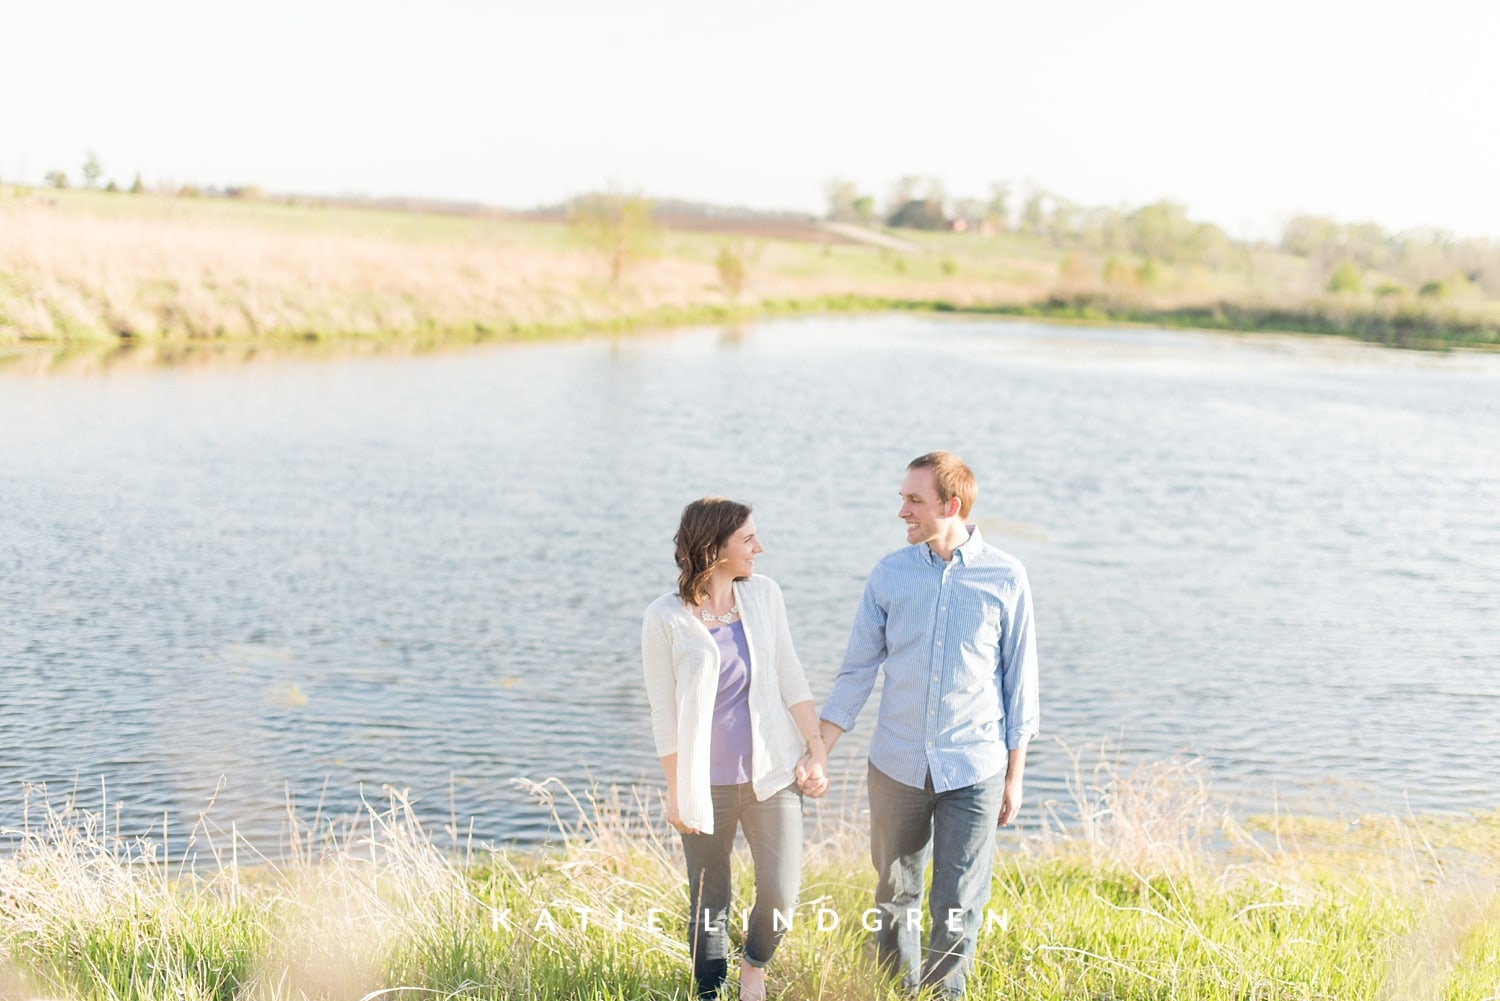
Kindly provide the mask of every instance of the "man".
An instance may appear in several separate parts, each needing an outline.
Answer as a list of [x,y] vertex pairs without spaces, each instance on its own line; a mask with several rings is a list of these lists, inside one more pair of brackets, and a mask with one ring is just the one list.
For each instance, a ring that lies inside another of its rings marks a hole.
[[[906,524],[908,546],[883,557],[869,576],[839,675],[821,714],[821,732],[828,750],[854,724],[883,666],[886,677],[868,758],[872,860],[877,872],[877,960],[910,991],[932,986],[949,998],[962,994],[989,896],[996,827],[1009,824],[1019,812],[1027,742],[1038,731],[1037,668],[1030,593],[1025,572],[1018,560],[985,543],[977,527],[965,524],[978,492],[974,476],[960,457],[935,451],[911,462],[901,487],[900,517]],[[923,873],[930,855],[933,865],[929,940],[924,961],[919,949]]]

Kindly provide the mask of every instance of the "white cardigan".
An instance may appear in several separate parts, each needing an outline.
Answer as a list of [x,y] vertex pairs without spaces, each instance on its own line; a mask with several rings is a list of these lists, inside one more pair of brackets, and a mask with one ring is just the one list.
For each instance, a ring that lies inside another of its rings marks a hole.
[[[718,645],[698,615],[673,592],[660,597],[647,608],[642,629],[642,655],[657,755],[677,754],[678,807],[682,822],[707,834],[713,833],[710,769],[711,720],[719,685],[720,661]],[[766,799],[793,782],[796,764],[806,747],[787,707],[813,698],[788,630],[784,601],[778,585],[767,577],[755,575],[734,584],[734,593],[743,625],[749,654],[749,705],[751,725],[751,780],[756,799]]]

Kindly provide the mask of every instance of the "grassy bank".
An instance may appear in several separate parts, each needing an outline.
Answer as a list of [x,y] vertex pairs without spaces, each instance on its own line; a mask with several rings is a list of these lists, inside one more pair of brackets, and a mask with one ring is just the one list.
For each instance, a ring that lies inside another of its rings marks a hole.
[[[35,825],[0,868],[0,996],[63,998],[686,998],[685,892],[677,842],[648,820],[641,804],[612,797],[584,803],[585,820],[548,850],[503,853],[437,846],[399,799],[353,823],[302,831],[276,861],[253,857],[231,837],[202,825],[166,859],[163,845],[112,839],[100,818],[34,808]],[[1079,787],[1082,807],[1068,830],[1002,836],[990,912],[971,985],[973,998],[1087,999],[1438,999],[1490,1001],[1500,994],[1500,814],[1442,821],[1264,822],[1254,834],[1217,814],[1180,766],[1165,765],[1126,775],[1097,773]],[[861,824],[826,822],[811,842],[802,903],[771,971],[774,997],[835,999],[895,997],[869,970],[864,916],[871,886]],[[742,866],[737,893],[742,901],[750,889]]]
[[451,215],[260,201],[0,188],[0,344],[93,345],[341,339],[441,341],[528,339],[583,332],[728,322],[807,312],[920,309],[1242,330],[1284,330],[1345,335],[1403,346],[1500,346],[1500,304],[1476,296],[1454,300],[1327,294],[1307,260],[1267,248],[1250,249],[1221,268],[1175,267],[1121,257],[1099,265],[1030,237],[905,232],[891,245],[871,246],[815,226],[725,224],[717,231],[659,229],[637,244],[623,264],[576,226],[491,214]]

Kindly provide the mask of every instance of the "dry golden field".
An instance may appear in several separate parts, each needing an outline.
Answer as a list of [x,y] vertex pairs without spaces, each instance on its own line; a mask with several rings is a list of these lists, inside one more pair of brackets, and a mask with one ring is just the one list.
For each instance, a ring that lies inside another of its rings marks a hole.
[[1433,306],[1408,300],[1328,297],[1308,261],[1268,247],[1237,246],[1229,262],[1210,269],[1064,251],[1036,237],[834,229],[815,223],[735,221],[657,224],[630,235],[611,261],[610,237],[553,219],[480,212],[447,214],[347,205],[0,187],[0,345],[99,345],[343,339],[488,339],[744,319],[791,312],[887,308],[1019,313],[1097,322],[1128,321],[1239,329],[1283,329],[1348,334],[1399,343],[1500,343],[1500,311],[1487,299]]

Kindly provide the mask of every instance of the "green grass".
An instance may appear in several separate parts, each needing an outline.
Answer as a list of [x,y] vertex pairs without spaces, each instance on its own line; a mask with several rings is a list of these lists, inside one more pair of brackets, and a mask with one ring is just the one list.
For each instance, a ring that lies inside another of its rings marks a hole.
[[[582,820],[545,849],[498,852],[440,846],[422,832],[402,798],[354,823],[302,831],[291,857],[268,860],[199,824],[187,858],[164,859],[162,846],[104,834],[99,820],[68,808],[32,807],[44,819],[0,866],[0,996],[92,999],[298,999],[305,998],[662,999],[690,997],[684,936],[686,896],[678,847],[639,799],[610,794],[582,803]],[[1500,813],[1462,818],[1366,818],[1357,824],[1283,817],[1241,826],[1216,811],[1189,767],[1170,762],[1123,775],[1108,767],[1077,783],[1075,820],[1023,836],[1002,834],[990,908],[971,980],[970,997],[1064,1001],[1415,999],[1490,1001],[1500,995]],[[868,934],[860,927],[872,890],[862,830],[855,823],[830,821],[810,840],[801,907],[770,971],[774,996],[791,999],[892,999],[896,996],[870,968]],[[751,894],[748,865],[737,866],[736,906]]]

